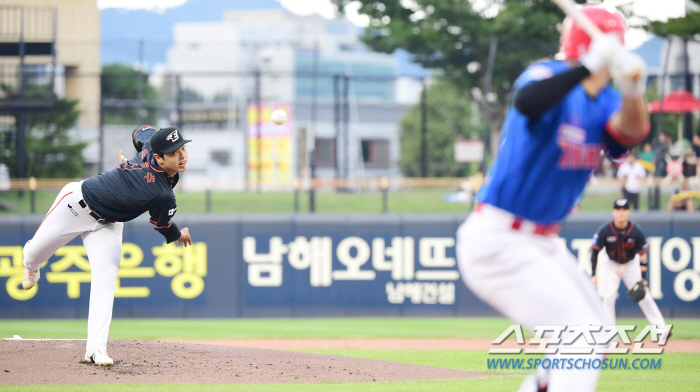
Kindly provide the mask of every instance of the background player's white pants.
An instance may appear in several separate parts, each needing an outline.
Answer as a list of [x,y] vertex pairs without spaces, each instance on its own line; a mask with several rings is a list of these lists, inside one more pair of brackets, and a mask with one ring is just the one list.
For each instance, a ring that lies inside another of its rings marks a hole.
[[81,182],[74,182],[67,185],[62,189],[33,238],[24,246],[24,266],[32,270],[39,268],[42,263],[46,261],[59,249],[78,235],[82,236],[91,269],[91,283],[86,354],[90,356],[98,349],[106,349],[112,313],[117,274],[121,259],[123,223],[119,222],[103,224],[99,223],[79,206],[78,201],[82,199]]
[[[604,301],[604,308],[608,316],[611,320],[615,320],[615,304],[621,279],[629,291],[641,278],[641,271],[640,262],[638,256],[633,260],[625,264],[621,264],[610,260],[607,254],[603,253],[601,257],[602,276],[600,277],[602,285],[602,290]],[[661,312],[647,289],[645,297],[638,303],[643,313],[649,322],[659,328],[665,328],[665,321]]]
[[[514,216],[507,212],[485,204],[480,212],[473,212],[457,232],[457,255],[459,268],[462,278],[471,291],[484,301],[513,321],[531,330],[537,325],[610,325],[603,311],[602,303],[588,275],[578,268],[575,257],[560,242],[557,236],[544,236],[527,233],[530,222],[523,222],[521,230],[512,230]],[[538,373],[539,382],[548,384],[548,392],[560,392],[595,391],[600,370],[554,369],[547,371],[540,369]],[[588,347],[584,339],[579,338],[570,347]],[[602,359],[602,355],[591,354],[585,357],[578,355],[573,358]],[[566,355],[552,354],[546,356],[552,359],[566,359]],[[597,341],[602,341],[601,334],[593,334]],[[564,339],[569,334],[565,332],[561,335]]]

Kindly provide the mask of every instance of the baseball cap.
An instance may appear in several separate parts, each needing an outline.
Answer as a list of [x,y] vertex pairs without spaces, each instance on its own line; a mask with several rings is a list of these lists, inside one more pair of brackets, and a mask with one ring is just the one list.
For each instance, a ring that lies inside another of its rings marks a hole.
[[168,127],[160,129],[153,134],[150,140],[151,147],[154,153],[167,153],[175,151],[183,145],[191,141],[192,140],[185,140],[181,133],[181,131],[174,127]]
[[613,209],[623,208],[625,209],[629,209],[629,203],[627,199],[625,198],[619,198],[614,202]]

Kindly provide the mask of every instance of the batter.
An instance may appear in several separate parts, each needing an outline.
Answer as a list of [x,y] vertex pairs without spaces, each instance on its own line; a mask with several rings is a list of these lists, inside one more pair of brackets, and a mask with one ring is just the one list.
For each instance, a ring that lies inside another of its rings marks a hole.
[[[458,230],[456,250],[460,272],[465,283],[477,296],[513,321],[531,330],[538,325],[610,325],[594,286],[586,273],[578,268],[576,259],[560,242],[558,234],[561,223],[581,195],[588,179],[601,162],[601,154],[604,150],[614,159],[622,159],[629,148],[642,141],[649,132],[648,115],[644,96],[646,81],[646,66],[640,57],[624,49],[622,42],[626,23],[620,14],[601,7],[588,6],[581,9],[605,34],[592,39],[571,19],[565,19],[562,30],[561,51],[566,61],[545,61],[530,65],[514,83],[512,103],[504,122],[498,157],[477,196],[478,205]],[[592,367],[587,369],[538,369],[536,374],[525,379],[520,390],[528,392],[595,391],[600,370]],[[589,347],[584,339],[577,339],[571,347]],[[568,357],[558,352],[544,357],[562,360]],[[603,356],[591,353],[586,358],[592,361]],[[620,90],[616,91],[610,84],[611,75]],[[564,339],[569,335],[566,331],[560,336]]]

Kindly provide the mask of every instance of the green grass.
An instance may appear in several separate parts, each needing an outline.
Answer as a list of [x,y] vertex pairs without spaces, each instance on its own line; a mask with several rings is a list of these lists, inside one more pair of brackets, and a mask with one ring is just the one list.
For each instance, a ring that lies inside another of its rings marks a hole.
[[[464,370],[469,370],[505,376],[474,380],[472,385],[480,390],[496,391],[505,390],[500,388],[510,385],[511,391],[515,390],[526,374],[530,374],[533,370],[501,370],[487,369],[486,358],[514,358],[510,356],[489,356],[488,351],[427,350],[370,350],[342,349],[340,350],[304,350],[304,351],[322,354],[337,355],[384,360]],[[662,359],[661,369],[602,370],[597,391],[632,392],[647,390],[654,390],[650,385],[662,386],[661,389],[671,391],[697,391],[700,387],[700,374],[697,370],[700,365],[700,353],[665,353],[660,356],[656,355],[641,356],[630,354],[615,357],[628,359],[628,366],[631,366],[634,359],[647,358],[657,360]],[[498,384],[492,387],[485,380],[497,380]],[[540,356],[520,355],[521,359],[535,358]],[[480,389],[488,385],[490,389]],[[454,387],[449,384],[445,387]]]
[[[495,339],[512,323],[505,318],[319,318],[315,319],[113,319],[110,329],[110,339],[243,339],[266,338],[484,338]],[[16,320],[0,320],[0,337],[11,337],[16,334],[26,338],[86,338],[86,320],[75,319],[43,320]],[[674,339],[700,339],[700,319],[668,319],[674,326]],[[645,319],[619,319],[617,324],[634,324],[638,326],[636,331],[641,331],[642,327],[647,324]]]
[[[225,339],[270,338],[426,338],[432,337],[443,338],[497,337],[511,323],[505,319],[501,318],[320,318],[316,319],[113,319],[110,329],[110,338],[117,339]],[[25,338],[86,338],[86,320],[60,320],[0,320],[0,337],[10,337],[17,334]]]
[[[211,212],[216,213],[289,213],[294,211],[294,193],[261,193],[249,192],[232,193],[211,193]],[[471,204],[445,202],[442,196],[455,191],[448,189],[418,189],[413,190],[390,192],[388,196],[388,212],[438,213],[465,212],[471,210]],[[333,213],[352,212],[378,213],[382,211],[382,195],[378,192],[350,193],[316,192],[316,211]],[[179,213],[201,213],[206,211],[206,197],[204,193],[192,193],[176,192]],[[613,202],[619,195],[615,194],[605,195],[592,194],[583,196],[580,207],[580,211],[609,211]],[[19,198],[17,192],[2,192],[0,199],[18,207],[13,211],[0,210],[0,213],[26,214],[31,211],[29,193],[25,193],[24,198]],[[53,203],[58,191],[36,192],[35,214],[44,215]],[[299,203],[300,212],[308,212],[308,192],[300,192]],[[647,210],[647,197],[643,194],[640,201],[640,210]],[[664,210],[670,195],[661,195],[661,205]]]
[[[117,319],[113,321],[110,333],[111,339],[200,339],[269,338],[337,338],[360,337],[381,338],[404,337],[467,338],[471,337],[496,338],[511,322],[501,318],[320,318],[315,319]],[[466,390],[496,392],[516,390],[529,370],[489,370],[486,365],[487,351],[429,350],[374,350],[342,349],[338,350],[304,350],[322,354],[343,355],[490,373],[494,376],[459,380],[415,381],[407,382],[283,384],[119,384],[99,385],[99,390],[108,392],[207,391],[275,391],[283,392],[320,391],[340,392],[351,391],[423,391],[460,392]],[[636,392],[643,390],[694,391],[700,390],[700,354],[664,353],[661,370],[603,370],[597,391]],[[17,333],[26,338],[85,338],[86,320],[0,320],[0,337],[9,337]],[[674,338],[700,338],[700,319],[669,319],[674,326]],[[95,385],[11,386],[2,385],[2,391],[95,391]],[[619,319],[619,324],[646,325],[644,319]]]
[[[611,207],[617,198],[622,196],[619,194],[589,194],[583,196],[580,203],[580,211],[611,211]],[[640,211],[647,211],[648,209],[649,200],[646,193],[641,193],[639,200],[639,207]],[[665,211],[671,195],[665,194],[660,194],[660,209]]]

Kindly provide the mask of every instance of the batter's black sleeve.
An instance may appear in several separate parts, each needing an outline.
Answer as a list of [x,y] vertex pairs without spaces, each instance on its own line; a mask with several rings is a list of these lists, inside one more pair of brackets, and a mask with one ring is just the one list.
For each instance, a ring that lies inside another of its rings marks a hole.
[[591,251],[591,260],[592,276],[596,275],[597,262],[599,253],[605,246],[604,240],[605,236],[605,232],[608,226],[605,224],[603,224],[594,235],[592,240]]
[[175,200],[171,195],[165,194],[161,194],[152,204],[150,211],[151,221],[154,225],[156,230],[160,232],[166,239],[167,243],[175,242],[182,235],[176,224],[171,220],[176,211],[176,205]]
[[553,76],[549,78],[537,81],[529,84],[521,88],[516,95],[514,103],[516,109],[521,113],[533,121],[558,102],[573,88],[582,80],[591,74],[589,70],[583,66],[579,66],[568,71]]

